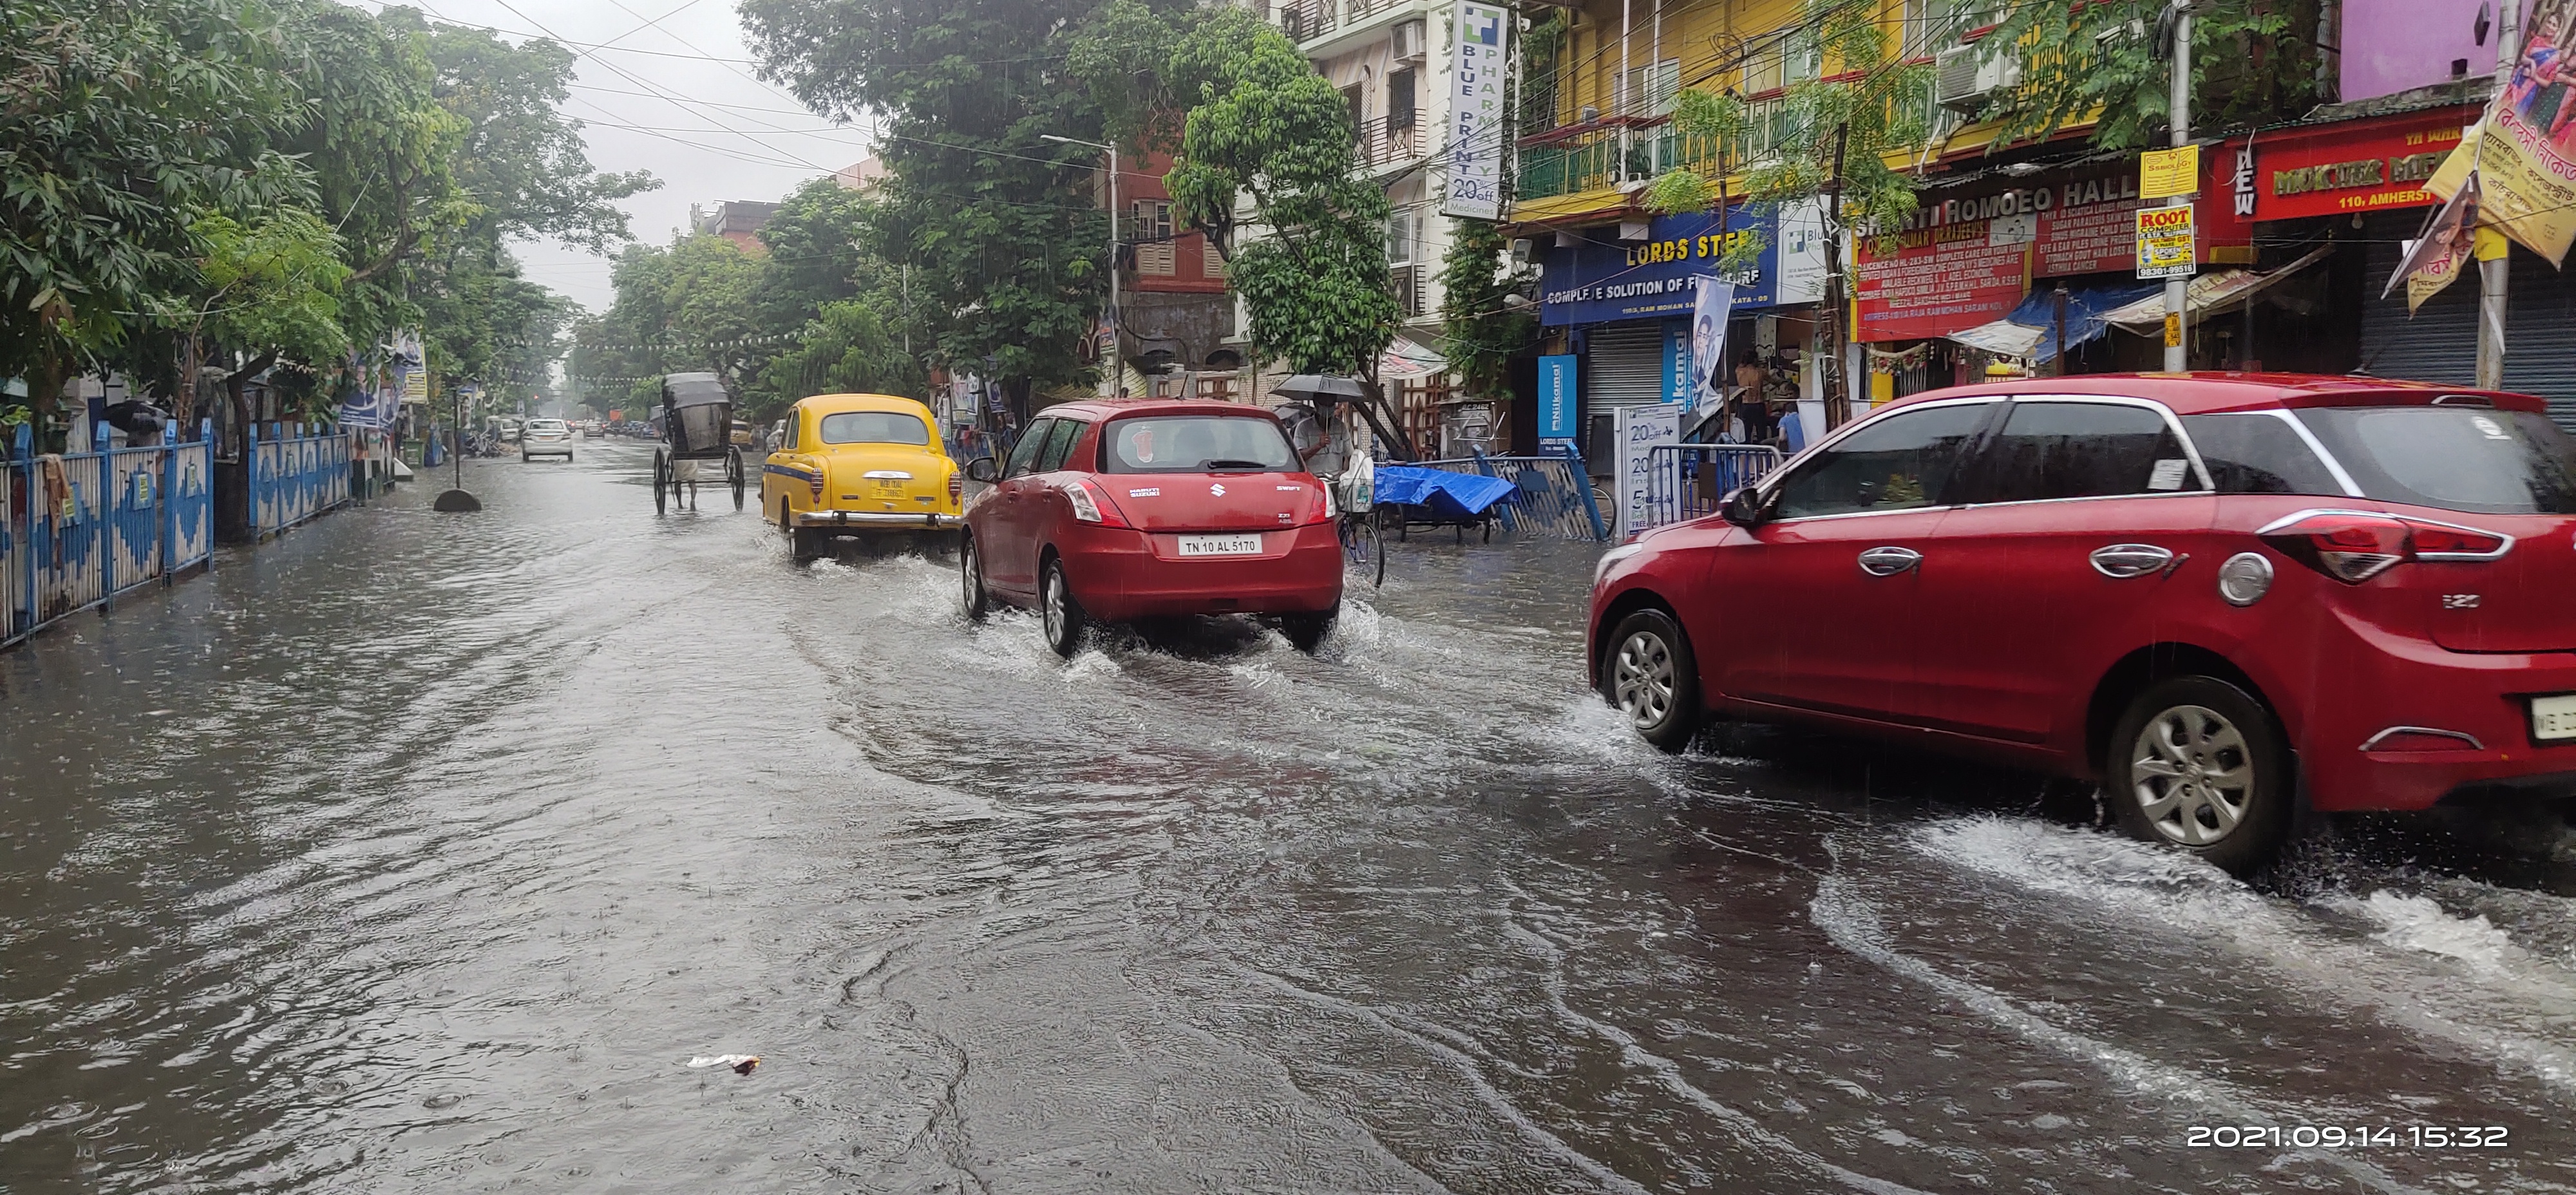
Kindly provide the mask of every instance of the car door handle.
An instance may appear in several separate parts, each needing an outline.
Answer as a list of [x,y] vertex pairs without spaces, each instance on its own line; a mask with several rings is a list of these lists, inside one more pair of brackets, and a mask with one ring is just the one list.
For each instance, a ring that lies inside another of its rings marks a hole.
[[2095,570],[2105,576],[2116,579],[2134,578],[2165,570],[2176,561],[2175,553],[2165,548],[2147,544],[2123,543],[2100,548],[2090,554],[2090,561]]
[[1883,546],[1866,550],[1858,556],[1859,566],[1864,573],[1878,577],[1892,576],[1917,568],[1922,558],[1921,553],[1903,547]]

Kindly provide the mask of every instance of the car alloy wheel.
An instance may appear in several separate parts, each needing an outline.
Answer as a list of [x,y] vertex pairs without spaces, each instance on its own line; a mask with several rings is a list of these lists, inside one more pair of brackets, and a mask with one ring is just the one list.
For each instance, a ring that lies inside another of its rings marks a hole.
[[2183,676],[2153,684],[2131,701],[2111,736],[2101,771],[2115,812],[2132,838],[2184,849],[2233,874],[2246,875],[2270,859],[2290,829],[2296,790],[2293,758],[2276,718],[2261,701],[2233,683],[2210,676]]
[[1650,608],[1633,612],[1620,620],[1605,639],[1611,646],[1599,672],[1602,689],[1609,702],[1626,714],[1640,737],[1665,752],[1678,752],[1686,748],[1703,721],[1695,662],[1680,625],[1666,611]]
[[2153,715],[2133,745],[2127,776],[2141,812],[2164,839],[2191,848],[2211,845],[2232,834],[2243,821],[2254,799],[2253,767],[2244,734],[2224,715],[2200,705],[2177,705]]
[[981,571],[979,553],[972,538],[968,537],[960,544],[960,560],[964,614],[970,621],[983,622],[989,610],[989,601]]
[[1659,724],[1669,716],[1673,703],[1674,671],[1670,645],[1651,631],[1640,631],[1627,637],[1614,657],[1613,700],[1640,730]]
[[1070,658],[1078,652],[1084,627],[1085,616],[1078,601],[1070,592],[1064,569],[1060,561],[1049,560],[1042,585],[1041,610],[1045,636],[1049,647],[1062,657]]

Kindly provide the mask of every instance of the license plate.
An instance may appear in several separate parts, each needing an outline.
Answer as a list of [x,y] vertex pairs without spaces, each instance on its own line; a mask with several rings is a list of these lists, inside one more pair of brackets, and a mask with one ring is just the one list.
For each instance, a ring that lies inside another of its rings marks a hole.
[[[1263,538],[1258,534],[1235,535],[1183,535],[1178,537],[1179,554],[1184,557],[1210,556],[1257,555],[1263,551]],[[2576,726],[2576,715],[2571,715],[2571,726]],[[2571,729],[2570,734],[2576,734],[2576,729]]]
[[2533,737],[2538,741],[2576,739],[2576,694],[2568,694],[2530,698],[2530,709]]

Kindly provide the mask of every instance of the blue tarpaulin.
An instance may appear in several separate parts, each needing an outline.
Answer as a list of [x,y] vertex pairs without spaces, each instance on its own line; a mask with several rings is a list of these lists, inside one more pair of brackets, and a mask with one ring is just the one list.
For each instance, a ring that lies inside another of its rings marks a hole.
[[1465,518],[1480,515],[1515,491],[1513,483],[1500,478],[1413,466],[1383,464],[1376,467],[1373,495],[1375,503],[1424,506],[1442,518]]
[[[2055,343],[2054,286],[2032,289],[2021,303],[2003,319],[1951,334],[1948,338],[1985,351],[2042,362],[2053,360],[2059,352]],[[2069,287],[2066,317],[2069,346],[2080,346],[2106,333],[2109,325],[2106,316],[2113,311],[2162,290],[2159,282],[2130,283]]]

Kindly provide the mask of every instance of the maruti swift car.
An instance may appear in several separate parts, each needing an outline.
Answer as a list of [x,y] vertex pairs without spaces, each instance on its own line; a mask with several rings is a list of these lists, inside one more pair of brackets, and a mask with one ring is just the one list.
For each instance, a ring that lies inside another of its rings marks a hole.
[[1593,682],[1659,747],[1680,750],[1706,716],[1808,723],[2100,782],[2128,831],[2243,873],[2275,853],[2302,799],[2317,810],[2411,810],[2514,794],[2556,799],[2576,789],[2576,447],[2531,396],[2355,378],[2248,374],[2081,376],[1936,391],[1881,408],[1729,499],[1721,515],[1655,529],[1604,556],[1593,591],[1588,651]]
[[1343,567],[1332,496],[1302,463],[1278,419],[1262,407],[1198,400],[1103,400],[1053,406],[1032,422],[1001,467],[986,458],[970,464],[970,476],[994,483],[968,505],[960,558],[965,612],[979,620],[995,601],[1039,608],[1048,645],[1068,658],[1079,650],[1087,622],[1233,613],[1272,616],[1298,649],[1312,651],[1334,626],[1342,594]]

